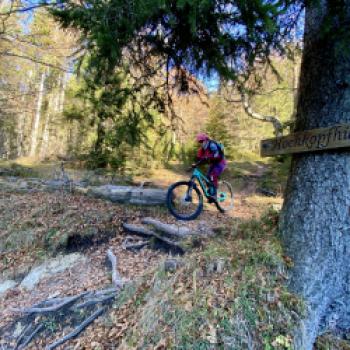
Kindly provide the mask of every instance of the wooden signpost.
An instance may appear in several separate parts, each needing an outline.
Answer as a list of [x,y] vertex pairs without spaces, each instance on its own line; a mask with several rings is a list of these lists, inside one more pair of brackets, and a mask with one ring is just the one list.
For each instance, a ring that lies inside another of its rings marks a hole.
[[344,124],[333,126],[328,128],[316,129],[296,133],[285,136],[261,141],[261,156],[263,157],[284,154],[308,152],[339,148],[350,147],[350,124]]

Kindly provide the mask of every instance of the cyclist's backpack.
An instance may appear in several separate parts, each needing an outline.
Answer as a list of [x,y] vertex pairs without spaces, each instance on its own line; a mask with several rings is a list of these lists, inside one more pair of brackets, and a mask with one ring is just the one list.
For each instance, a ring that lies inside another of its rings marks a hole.
[[220,157],[223,159],[225,157],[224,152],[224,145],[222,143],[212,140],[210,140],[210,142],[215,144],[217,147],[219,151]]

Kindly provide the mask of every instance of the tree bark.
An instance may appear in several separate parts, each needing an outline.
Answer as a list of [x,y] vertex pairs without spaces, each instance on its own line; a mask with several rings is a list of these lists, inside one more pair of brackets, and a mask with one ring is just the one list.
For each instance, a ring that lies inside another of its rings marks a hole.
[[[349,272],[350,256],[350,151],[327,151],[293,156],[291,171],[286,190],[280,225],[282,237],[287,255],[293,259],[294,265],[290,274],[290,289],[304,297],[307,307],[307,316],[301,321],[294,338],[295,349],[311,350],[318,334],[336,322],[337,327],[343,329],[350,327],[350,276]],[[301,70],[300,89],[296,119],[296,131],[332,126],[337,124],[350,122],[350,57],[348,37],[350,18],[350,0],[340,1],[322,0],[318,2],[313,2],[306,8],[305,43]],[[341,137],[335,133],[332,137]]]
[[31,143],[30,152],[30,156],[35,156],[38,140],[38,135],[40,123],[41,115],[41,111],[44,93],[45,72],[44,71],[41,75],[41,79],[39,87],[38,97],[37,104],[36,112],[34,120],[34,123],[32,131]]
[[65,94],[66,87],[67,81],[67,73],[63,73],[60,80],[60,84],[59,99],[58,113],[63,113],[64,108]]

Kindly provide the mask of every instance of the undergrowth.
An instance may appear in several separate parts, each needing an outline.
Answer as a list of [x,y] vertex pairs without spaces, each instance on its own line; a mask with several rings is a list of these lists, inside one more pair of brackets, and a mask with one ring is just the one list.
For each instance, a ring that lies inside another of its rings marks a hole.
[[210,238],[203,248],[186,257],[183,266],[172,273],[159,269],[155,275],[150,287],[143,295],[140,307],[136,308],[136,324],[128,332],[124,340],[124,347],[142,349],[154,348],[199,349],[257,349],[272,350],[292,348],[292,329],[304,312],[303,303],[288,291],[285,286],[286,274],[286,264],[289,260],[284,257],[277,233],[278,213],[269,210],[261,219],[243,222],[232,219],[215,238]]

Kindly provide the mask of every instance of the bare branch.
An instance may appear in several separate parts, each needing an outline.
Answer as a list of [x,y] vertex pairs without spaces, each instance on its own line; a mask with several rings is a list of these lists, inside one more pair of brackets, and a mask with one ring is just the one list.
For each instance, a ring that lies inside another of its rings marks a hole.
[[16,13],[22,13],[27,12],[38,9],[38,8],[49,7],[53,7],[59,4],[57,3],[49,3],[45,2],[45,3],[38,4],[30,6],[25,7],[25,6],[13,8],[13,7],[8,11],[1,13],[0,12],[0,17],[3,16],[9,16]]
[[260,114],[254,111],[253,110],[250,104],[249,98],[247,93],[245,93],[242,88],[241,91],[242,104],[245,111],[251,118],[259,120],[266,122],[272,123],[272,124],[274,128],[274,132],[276,136],[282,136],[283,134],[283,128],[282,124],[276,116],[268,116]]
[[14,54],[16,53],[5,51],[1,52],[0,51],[0,56],[14,57],[22,59],[31,61],[32,62],[40,64],[44,66],[52,68],[68,73],[73,73],[73,71],[69,70],[67,70],[59,66],[48,63],[29,56]]

